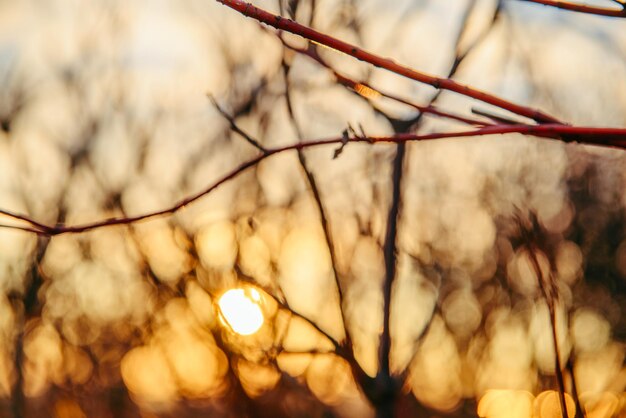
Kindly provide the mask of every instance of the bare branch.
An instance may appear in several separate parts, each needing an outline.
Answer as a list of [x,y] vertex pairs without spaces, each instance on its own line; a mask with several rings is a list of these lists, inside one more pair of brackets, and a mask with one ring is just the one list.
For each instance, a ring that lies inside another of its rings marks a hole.
[[275,296],[273,291],[270,287],[262,285],[249,276],[245,275],[242,271],[237,268],[236,270],[239,278],[246,282],[258,287],[268,294],[272,296],[280,309],[282,309],[303,320],[312,327],[320,334],[329,340],[333,345],[337,354],[349,360],[350,357],[345,357],[346,352],[343,350],[340,342],[323,329],[311,319],[304,315],[299,313],[289,305],[288,301],[284,298],[280,298]]
[[22,221],[26,222],[32,226],[32,228],[17,226],[13,225],[9,225],[3,226],[6,228],[11,228],[25,230],[31,230],[31,232],[37,231],[42,232],[48,228],[46,225],[36,221],[26,215],[20,214],[4,209],[0,209],[0,215],[4,215],[15,220]]
[[[380,143],[401,143],[409,141],[422,141],[449,138],[458,138],[488,136],[516,133],[560,140],[567,143],[572,142],[626,149],[626,128],[591,127],[556,124],[545,124],[541,125],[493,125],[473,130],[454,132],[438,132],[420,135],[407,133],[388,136],[374,137],[352,136],[347,138],[348,142],[369,144]],[[268,157],[285,152],[319,146],[343,144],[346,140],[344,136],[338,137],[297,143],[275,148],[266,148],[266,152],[259,155],[241,164],[203,190],[187,197],[167,208],[139,215],[127,217],[112,217],[90,223],[72,226],[61,224],[51,226],[40,223],[27,216],[0,209],[0,214],[16,220],[20,220],[29,223],[33,228],[10,226],[15,229],[51,236],[72,233],[80,233],[95,229],[117,225],[126,225],[150,219],[174,214],[186,206],[209,194],[222,185]]]
[[[447,78],[453,78],[465,60],[470,54],[487,36],[493,28],[500,15],[503,0],[499,0],[494,11],[493,16],[487,27],[483,29],[481,33],[462,51],[460,47],[468,28],[468,23],[472,13],[476,5],[476,1],[470,1],[464,12],[463,16],[461,20],[460,28],[457,34],[455,42],[455,55],[448,72]],[[409,363],[410,365],[417,353],[417,346],[420,342],[422,337],[426,335],[433,321],[429,321],[427,325],[419,336],[415,339],[416,345],[413,352],[413,357]],[[428,104],[430,108],[439,98],[442,91],[438,90],[431,98]],[[414,126],[418,126],[422,119],[420,114],[410,122]],[[407,368],[401,375],[404,379],[409,371]],[[506,124],[509,122],[504,122],[495,120],[497,122]],[[431,320],[434,313],[434,311],[431,315]],[[481,115],[488,117],[490,115]]]
[[555,372],[557,381],[561,410],[563,418],[568,418],[565,397],[565,386],[557,334],[556,327],[556,313],[554,289],[550,289],[546,288],[546,282],[552,279],[552,276],[547,279],[543,276],[542,271],[536,256],[534,248],[531,246],[528,251],[532,265],[538,280],[540,289],[548,307],[550,318],[551,331],[555,353]]
[[250,135],[244,131],[238,126],[233,117],[226,112],[218,103],[212,95],[207,95],[215,107],[222,116],[230,123],[231,129],[240,135],[249,143],[263,153],[266,153],[266,149],[255,139]]
[[[34,233],[38,235],[48,235],[44,231],[39,229],[25,226],[16,225],[4,224],[0,224],[0,229],[10,229],[22,231],[27,232]],[[5,212],[1,210],[0,210],[0,212]]]
[[439,77],[424,73],[399,64],[390,59],[381,57],[348,43],[315,30],[309,27],[266,11],[242,0],[216,0],[224,5],[258,21],[274,27],[303,37],[314,42],[344,53],[357,59],[387,70],[416,81],[433,86],[437,89],[448,90],[495,106],[511,112],[528,118],[540,123],[561,123],[558,119],[540,111],[511,102],[491,94],[457,82],[451,79]]
[[617,9],[592,6],[570,2],[553,0],[519,0],[557,8],[565,10],[608,17],[622,18],[626,18],[626,4],[620,1],[614,0],[613,1],[621,6],[621,9],[617,10]]
[[318,54],[313,45],[308,48],[298,48],[290,45],[281,37],[284,46],[294,51],[309,57],[331,71],[339,83],[347,87],[361,96],[369,100],[375,99],[379,95],[406,105],[412,107],[422,113],[426,113],[446,118],[474,126],[486,126],[491,124],[486,121],[470,118],[439,109],[435,106],[431,105],[426,106],[417,104],[392,93],[385,92],[367,83],[354,80],[340,73],[333,68]]
[[500,115],[496,115],[495,113],[485,110],[476,108],[472,108],[472,113],[489,118],[496,122],[500,124],[519,124],[521,121],[516,121],[510,118]]
[[537,278],[538,285],[549,312],[549,320],[553,345],[555,353],[554,357],[555,365],[554,365],[562,417],[568,418],[568,414],[565,397],[565,387],[563,371],[563,364],[561,359],[557,333],[556,303],[558,299],[558,291],[550,262],[548,277],[545,277],[537,256],[537,251],[546,251],[543,240],[538,233],[538,226],[533,216],[528,220],[524,219],[518,214],[517,221],[522,237],[523,244],[528,255],[534,272]]
[[[306,157],[303,150],[298,150],[298,160],[303,170],[317,207],[320,216],[320,220],[327,246],[330,254],[331,262],[331,266],[338,294],[340,307],[343,307],[343,292],[340,281],[337,266],[336,253],[331,229],[325,209],[322,200],[320,191],[313,173],[308,166]],[[293,111],[293,109],[288,78],[289,67],[283,55],[283,70],[285,82],[285,96],[287,105],[287,109],[297,134],[299,142],[303,141],[302,131]],[[347,345],[350,344],[349,334],[346,319],[342,308],[341,311],[342,323],[344,327],[345,336]]]

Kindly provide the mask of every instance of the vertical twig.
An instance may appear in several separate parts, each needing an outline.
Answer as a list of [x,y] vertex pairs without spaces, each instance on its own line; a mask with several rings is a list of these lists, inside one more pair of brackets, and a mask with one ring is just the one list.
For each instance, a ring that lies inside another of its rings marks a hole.
[[552,264],[550,261],[550,270],[549,277],[545,278],[537,257],[537,253],[544,242],[538,243],[541,239],[537,231],[539,227],[533,216],[529,221],[529,225],[523,225],[526,223],[519,214],[518,217],[518,223],[521,235],[531,264],[537,278],[538,285],[542,296],[547,305],[550,319],[550,329],[552,336],[552,342],[554,346],[554,364],[557,386],[559,394],[559,402],[561,409],[561,414],[563,418],[568,418],[567,409],[567,405],[565,399],[565,380],[563,377],[563,372],[556,326],[556,311],[555,302],[558,297],[558,293],[552,272]]
[[[483,41],[494,26],[500,15],[502,8],[502,0],[499,0],[494,11],[493,17],[490,23],[476,39],[463,51],[460,50],[460,44],[466,32],[469,19],[472,11],[476,4],[476,0],[469,0],[468,5],[463,14],[460,26],[455,42],[455,55],[447,76],[449,78],[453,78],[464,61],[475,48]],[[432,107],[439,98],[442,90],[438,90],[430,99],[425,107]],[[410,123],[413,127],[417,128],[422,120],[424,113],[420,112]],[[420,337],[426,334],[428,325]],[[403,374],[406,375],[407,371],[406,369]]]
[[559,348],[556,326],[556,312],[555,301],[558,296],[553,282],[553,278],[552,274],[546,279],[543,274],[535,252],[537,249],[532,242],[527,242],[527,250],[531,263],[535,272],[542,295],[548,307],[550,319],[550,323],[551,331],[555,353],[555,371],[559,395],[559,401],[563,418],[568,418],[568,414],[565,397],[565,387]]
[[[392,184],[392,199],[387,221],[387,227],[383,249],[385,265],[385,277],[382,290],[383,294],[383,329],[380,337],[378,355],[379,369],[376,378],[378,383],[385,392],[390,391],[389,385],[393,384],[390,371],[390,362],[391,340],[390,328],[392,288],[396,273],[397,248],[396,247],[397,227],[401,202],[401,187],[405,161],[406,144],[398,144],[393,163]],[[393,416],[393,406],[389,404],[384,411],[377,411],[377,418],[388,416]],[[382,404],[384,405],[394,401],[392,399]]]
[[[14,308],[17,312],[17,334],[14,346],[14,364],[16,376],[11,395],[11,410],[14,418],[24,418],[26,415],[26,400],[24,392],[24,378],[23,369],[25,357],[24,348],[24,339],[26,330],[26,326],[31,318],[38,314],[41,308],[38,299],[38,294],[43,282],[39,268],[50,242],[50,237],[44,236],[39,236],[34,259],[30,271],[30,276],[23,295],[21,295],[21,300],[17,300],[14,304]],[[14,300],[20,296],[15,296]]]
[[566,363],[566,367],[570,376],[571,380],[572,388],[572,395],[574,399],[575,405],[575,418],[584,418],[585,416],[580,400],[579,395],[578,388],[574,371],[574,357],[571,355]]
[[[351,348],[351,341],[345,315],[343,311],[343,305],[344,299],[342,286],[337,267],[336,253],[331,229],[326,211],[324,207],[318,185],[314,175],[308,165],[306,156],[303,149],[298,149],[297,152],[299,163],[305,175],[307,182],[315,201],[324,235],[331,259],[331,267],[337,290],[339,299],[340,313],[345,335],[344,343],[347,349]],[[283,44],[283,50],[281,66],[283,73],[285,92],[284,94],[288,113],[293,126],[296,132],[298,143],[304,140],[302,129],[295,115],[292,102],[291,93],[291,87],[289,79],[290,65],[287,61],[284,46]],[[311,4],[311,10],[310,19],[313,19],[315,3]],[[297,4],[292,11],[293,15],[295,16]],[[281,14],[283,9],[282,2],[280,2]]]
[[[387,228],[384,245],[385,277],[383,288],[383,331],[380,338],[378,355],[379,369],[377,380],[388,390],[395,392],[396,388],[388,386],[395,386],[396,382],[391,378],[390,365],[391,339],[390,329],[392,289],[396,273],[397,255],[397,231],[400,214],[403,172],[407,163],[406,150],[406,144],[399,143],[393,163],[392,184],[392,201],[387,221]],[[452,79],[462,62],[467,56],[475,44],[471,45],[463,54],[459,50],[459,45],[466,31],[469,18],[476,4],[476,0],[469,0],[460,23],[460,29],[455,42],[455,57],[447,78]],[[386,416],[393,416],[394,410],[393,402],[396,400],[392,398],[388,403],[387,410],[377,411],[378,418]],[[420,112],[416,117],[406,125],[407,130],[416,129],[422,119],[424,112]],[[440,88],[428,102],[427,107],[431,107],[440,95],[442,90]]]

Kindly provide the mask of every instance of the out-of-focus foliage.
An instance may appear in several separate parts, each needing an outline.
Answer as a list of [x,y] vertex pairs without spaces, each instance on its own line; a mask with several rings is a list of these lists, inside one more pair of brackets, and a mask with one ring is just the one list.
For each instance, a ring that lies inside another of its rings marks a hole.
[[[372,409],[359,389],[346,362],[322,333],[341,341],[345,317],[357,361],[369,375],[376,375],[379,335],[383,322],[384,238],[389,204],[392,145],[349,144],[335,160],[332,147],[305,150],[327,214],[336,254],[332,258],[309,183],[294,152],[273,156],[171,217],[50,238],[0,228],[0,417],[35,417],[338,416],[372,416]],[[197,192],[257,153],[231,127],[206,96],[210,94],[236,117],[237,124],[267,147],[339,135],[350,125],[374,136],[394,133],[388,118],[414,118],[414,110],[382,98],[365,99],[336,83],[330,72],[301,55],[286,53],[293,120],[286,104],[282,45],[275,35],[212,0],[68,1],[13,0],[0,2],[0,206],[46,223],[76,224],[109,217],[136,215],[160,209]],[[558,291],[556,332],[562,359],[571,359],[577,391],[588,418],[625,414],[626,261],[624,152],[512,135],[485,139],[457,139],[410,144],[404,180],[398,243],[398,268],[391,305],[392,369],[399,373],[408,369],[402,414],[499,417],[560,417],[549,312],[520,227],[528,223],[543,249],[535,254],[544,273],[552,271]],[[580,124],[626,126],[626,22],[564,12],[506,0],[492,26],[496,1],[480,0],[474,8],[458,48],[462,50],[481,38],[455,74],[459,80]],[[469,1],[316,0],[313,27],[424,71],[446,75],[456,54],[455,42]],[[255,285],[266,320],[260,331],[250,336],[233,335],[220,320],[215,303],[226,288]],[[420,103],[428,102],[435,90],[323,49],[321,54],[337,71]],[[488,107],[444,92],[437,104],[464,113]],[[452,128],[456,125],[426,116],[419,126],[420,133]],[[295,18],[310,21],[311,2],[302,1]],[[258,0],[258,5],[279,12],[276,1]],[[340,307],[334,268],[345,299]],[[575,401],[567,394],[568,411]]]

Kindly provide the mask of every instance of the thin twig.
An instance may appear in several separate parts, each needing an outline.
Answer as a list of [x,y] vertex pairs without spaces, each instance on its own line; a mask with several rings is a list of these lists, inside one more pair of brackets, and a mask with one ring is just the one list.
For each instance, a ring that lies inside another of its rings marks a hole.
[[291,307],[286,298],[283,300],[275,296],[273,290],[269,287],[259,283],[251,277],[248,276],[238,269],[236,269],[239,279],[243,281],[251,284],[259,288],[268,294],[272,296],[279,308],[287,311],[293,315],[305,321],[318,332],[330,341],[333,345],[336,353],[342,357],[346,354],[340,342],[323,329],[313,321],[304,315],[299,313]]
[[[448,72],[447,78],[453,78],[465,60],[471,53],[487,36],[497,21],[499,17],[502,5],[500,0],[496,6],[491,20],[488,26],[463,50],[459,49],[468,27],[467,24],[476,5],[476,1],[470,1],[464,12],[463,16],[461,20],[460,28],[457,34],[455,42],[455,55]],[[408,364],[412,363],[418,351],[417,346],[430,329],[431,321],[427,325],[416,339],[412,357]],[[438,100],[441,94],[441,90],[439,90],[429,99],[428,106],[431,107]],[[422,113],[411,121],[411,125],[417,128],[422,120]],[[402,374],[404,379],[409,371],[407,367]]]
[[574,398],[575,406],[575,418],[585,418],[585,415],[580,400],[577,382],[576,377],[574,371],[574,355],[570,355],[566,363],[566,367],[570,376],[571,381],[572,393],[572,397]]
[[220,114],[230,123],[231,129],[243,137],[246,142],[247,142],[263,153],[267,150],[255,139],[250,135],[241,129],[235,121],[233,117],[224,110],[218,103],[212,95],[208,95],[208,97],[211,101]]
[[558,389],[560,406],[563,418],[568,418],[565,396],[565,386],[561,360],[560,355],[556,325],[557,320],[556,315],[556,308],[554,304],[554,289],[546,289],[547,280],[544,276],[535,253],[535,249],[532,245],[527,250],[541,290],[544,299],[548,307],[550,318],[550,325],[555,353],[555,371]]
[[495,114],[495,113],[485,110],[476,108],[472,108],[472,113],[491,119],[499,124],[519,124],[520,122],[504,116]]
[[352,79],[337,71],[318,54],[313,45],[308,48],[301,48],[295,47],[289,44],[281,37],[280,38],[284,46],[300,54],[307,56],[332,72],[337,81],[359,95],[369,100],[381,96],[411,107],[422,113],[426,113],[446,118],[474,126],[486,126],[492,124],[486,121],[467,117],[439,109],[435,106],[431,105],[426,106],[417,104],[392,93],[384,91],[375,87],[368,83]]
[[[270,150],[267,149],[261,146],[259,141],[243,131],[236,123],[231,116],[222,109],[212,96],[209,96],[216,108],[229,122],[232,129],[238,133],[249,143],[253,145],[262,152],[262,155],[267,155]],[[277,304],[282,308],[290,312],[308,323],[331,342],[337,351],[339,351],[341,344],[329,334],[318,326],[315,322],[300,314],[290,307],[287,301],[282,301],[277,298],[275,298]],[[272,294],[271,290],[261,286],[262,289],[269,294]],[[314,187],[314,194],[318,193],[313,179],[312,187]],[[239,270],[238,275],[243,278],[248,278]],[[261,285],[250,278],[249,281],[257,286]],[[298,149],[298,154],[302,155],[302,149]],[[305,165],[305,172],[309,172],[308,171]]]
[[[43,236],[48,235],[45,231],[40,229],[31,227],[18,225],[4,224],[0,224],[0,229],[11,229],[26,232],[28,232]],[[0,213],[4,213],[4,211],[0,210]]]
[[609,17],[622,18],[626,18],[626,4],[619,1],[613,0],[613,1],[621,6],[621,9],[617,9],[593,6],[564,1],[550,0],[519,0],[557,8],[565,10],[588,14]]
[[[337,266],[336,253],[330,224],[322,201],[321,194],[314,175],[308,166],[306,157],[303,150],[301,149],[297,151],[299,164],[303,170],[317,207],[326,243],[330,254],[332,271],[335,281],[338,293],[342,323],[344,328],[346,343],[349,343],[350,339],[345,316],[343,312],[343,303],[344,299]],[[283,73],[285,81],[285,97],[288,111],[298,137],[299,142],[303,142],[303,136],[302,131],[293,110],[288,78],[289,67],[283,54]]]
[[548,277],[545,277],[537,256],[537,252],[543,249],[547,255],[545,239],[537,232],[539,228],[534,217],[529,220],[529,222],[518,215],[517,220],[523,244],[530,261],[533,270],[537,278],[538,285],[549,312],[549,321],[555,354],[554,359],[554,364],[562,418],[568,418],[567,406],[565,396],[565,387],[563,371],[563,365],[561,359],[557,331],[557,316],[555,303],[558,299],[558,291],[552,271],[552,262],[550,262]]
[[[38,222],[27,216],[22,214],[3,209],[0,209],[0,215],[4,215],[10,218],[17,220],[26,222],[32,226],[34,230],[38,230],[42,232],[48,228],[45,224]],[[24,230],[25,229],[19,226],[9,225],[2,226],[6,228],[11,228],[20,229]]]

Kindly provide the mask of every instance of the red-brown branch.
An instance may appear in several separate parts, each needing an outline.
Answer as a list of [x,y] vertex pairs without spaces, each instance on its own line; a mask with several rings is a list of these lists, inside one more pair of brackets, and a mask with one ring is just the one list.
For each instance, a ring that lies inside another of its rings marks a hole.
[[538,122],[554,124],[561,123],[558,119],[541,111],[517,104],[491,94],[457,82],[451,79],[434,76],[399,64],[388,58],[381,57],[351,44],[325,34],[287,18],[273,14],[242,0],[216,0],[226,6],[260,22],[267,24],[277,29],[292,33],[314,42],[344,53],[360,60],[419,82],[430,85],[438,89],[451,91],[492,105]]
[[363,97],[369,99],[378,95],[385,97],[389,99],[413,108],[422,113],[426,113],[456,121],[473,126],[484,126],[491,125],[492,123],[455,114],[454,113],[442,110],[433,105],[422,106],[394,94],[380,90],[365,82],[360,82],[350,78],[338,72],[319,55],[315,49],[294,47],[286,42],[281,38],[284,46],[293,51],[306,56],[312,59],[324,67],[331,71],[339,83],[356,92]]
[[553,0],[519,0],[534,3],[566,10],[589,14],[604,16],[609,17],[626,18],[626,5],[620,2],[615,2],[621,5],[621,9],[607,8],[574,3],[570,2]]
[[115,217],[75,226],[69,226],[61,224],[53,226],[46,225],[35,220],[26,215],[16,213],[0,208],[0,214],[12,219],[24,222],[28,225],[0,225],[0,228],[10,228],[48,236],[52,236],[70,233],[80,233],[99,228],[117,225],[126,225],[157,217],[171,215],[188,205],[211,193],[220,186],[269,157],[284,152],[326,145],[338,145],[343,146],[347,143],[398,143],[410,141],[420,141],[450,138],[489,136],[513,133],[517,133],[561,140],[565,142],[576,142],[622,149],[626,149],[626,128],[581,127],[558,124],[546,124],[542,125],[501,125],[489,126],[474,130],[455,132],[442,132],[419,135],[413,134],[399,134],[391,136],[374,137],[352,136],[347,138],[343,136],[334,138],[297,143],[275,148],[266,148],[265,152],[243,163],[203,190],[184,199],[168,208],[140,215],[128,217]]

